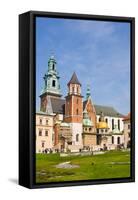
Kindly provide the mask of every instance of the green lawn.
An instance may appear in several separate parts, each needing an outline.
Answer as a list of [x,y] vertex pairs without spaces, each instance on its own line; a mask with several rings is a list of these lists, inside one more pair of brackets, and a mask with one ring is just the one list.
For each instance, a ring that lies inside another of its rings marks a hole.
[[[37,154],[36,157],[36,181],[37,183],[46,182],[67,181],[80,180],[97,179],[116,178],[129,177],[130,175],[130,152],[112,151],[101,155],[85,156],[78,156],[62,157],[61,158],[59,154]],[[71,164],[75,164],[80,166],[79,168],[69,169],[60,169],[54,166],[58,164],[67,161],[71,161]]]

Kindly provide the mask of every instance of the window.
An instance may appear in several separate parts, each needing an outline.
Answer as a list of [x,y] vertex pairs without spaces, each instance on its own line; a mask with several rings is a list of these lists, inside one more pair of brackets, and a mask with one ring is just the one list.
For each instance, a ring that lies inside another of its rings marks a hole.
[[48,125],[48,120],[46,118],[46,125]]
[[42,119],[40,119],[40,126],[42,123]]
[[120,131],[120,120],[118,118],[118,128]]
[[105,119],[106,123],[108,123],[108,119],[107,118]]
[[99,116],[99,122],[101,122],[101,118]]
[[72,93],[74,93],[74,87],[72,87]]
[[79,92],[79,88],[77,86],[77,95]]
[[101,132],[104,132],[103,128],[102,130],[101,128]]
[[112,136],[112,144],[114,144],[114,136]]
[[42,130],[39,130],[39,136],[42,136]]
[[55,87],[56,85],[56,81],[54,79],[52,82],[52,87]]
[[117,144],[120,144],[120,137],[118,137],[117,140]]
[[52,70],[55,70],[55,65],[53,63],[52,68]]
[[114,119],[112,119],[112,131],[114,128]]
[[79,134],[76,134],[76,142],[80,141],[79,140]]
[[43,149],[45,145],[43,141],[42,143],[42,147]]
[[105,129],[105,132],[108,132],[108,129]]
[[91,129],[93,128],[89,128],[89,131],[93,130]]
[[48,136],[48,132],[49,131],[45,130],[45,136]]
[[76,109],[76,113],[78,116],[78,109]]
[[79,101],[77,98],[77,105]]

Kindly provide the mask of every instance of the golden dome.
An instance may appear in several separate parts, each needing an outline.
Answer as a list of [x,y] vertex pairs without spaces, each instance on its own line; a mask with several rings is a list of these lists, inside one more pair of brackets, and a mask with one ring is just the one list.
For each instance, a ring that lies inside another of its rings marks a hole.
[[97,123],[97,128],[100,129],[108,129],[109,128],[107,123],[105,122],[101,122]]

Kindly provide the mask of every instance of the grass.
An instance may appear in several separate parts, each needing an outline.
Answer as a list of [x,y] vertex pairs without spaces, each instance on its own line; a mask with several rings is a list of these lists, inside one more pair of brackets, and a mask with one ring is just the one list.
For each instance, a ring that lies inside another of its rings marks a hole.
[[[106,153],[101,155],[87,156],[76,156],[62,157],[61,158],[59,154],[37,154],[36,157],[36,181],[37,183],[66,181],[85,180],[105,179],[112,178],[117,178],[130,177],[130,152],[112,151]],[[70,161],[72,165],[73,164],[81,166],[79,168],[69,169],[59,169],[54,166],[58,164],[66,161]]]

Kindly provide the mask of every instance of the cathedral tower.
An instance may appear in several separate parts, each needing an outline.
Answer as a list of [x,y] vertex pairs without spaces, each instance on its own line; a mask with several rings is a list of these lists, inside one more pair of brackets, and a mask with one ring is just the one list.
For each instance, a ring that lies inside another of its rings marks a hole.
[[57,63],[54,57],[55,56],[51,56],[48,61],[48,70],[46,74],[44,76],[44,86],[42,91],[40,95],[41,101],[41,103],[40,110],[45,112],[46,111],[46,107],[48,99],[48,97],[60,98],[62,96],[61,93],[59,80],[60,78],[56,68],[57,67]]
[[82,129],[83,111],[83,103],[81,93],[81,84],[78,79],[75,73],[76,72],[74,72],[71,79],[67,85],[68,85],[68,95],[66,96],[65,109],[65,121],[69,123],[70,123],[72,130],[72,137],[73,145],[78,145],[78,148],[82,148]]

